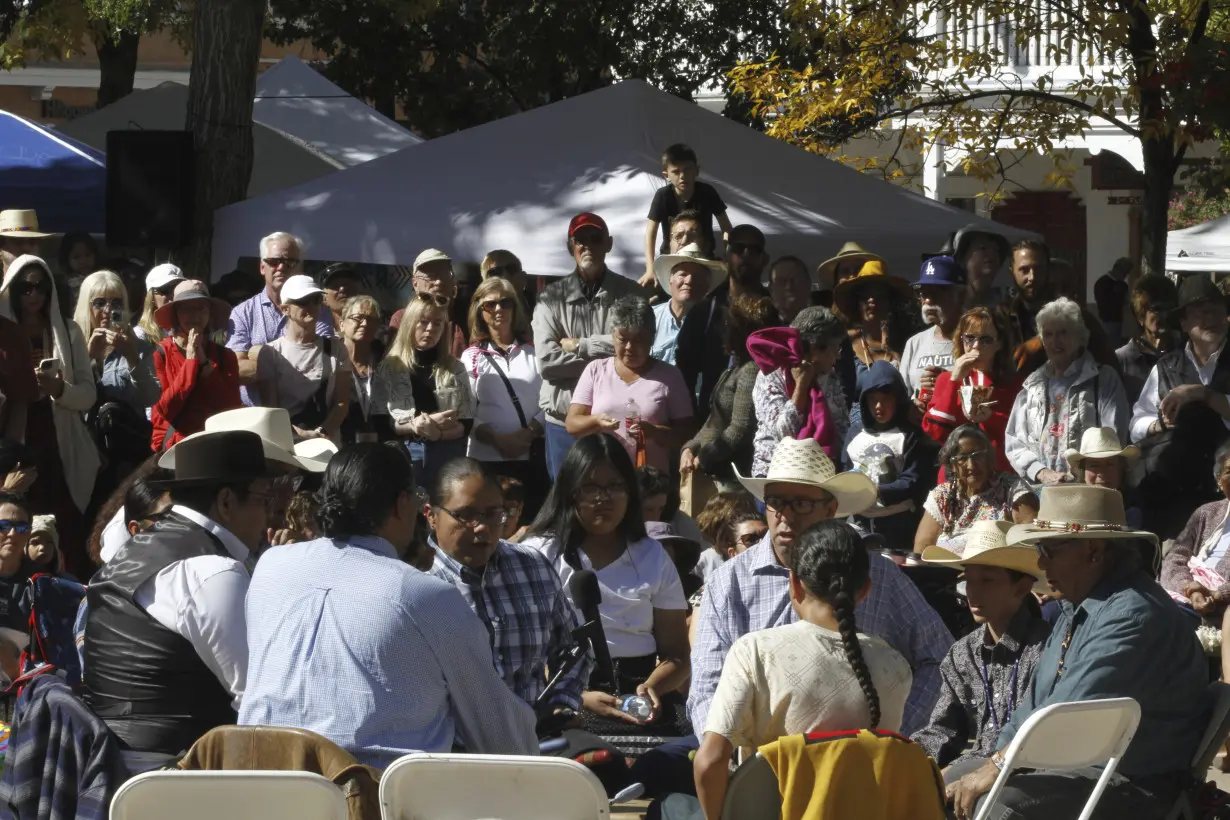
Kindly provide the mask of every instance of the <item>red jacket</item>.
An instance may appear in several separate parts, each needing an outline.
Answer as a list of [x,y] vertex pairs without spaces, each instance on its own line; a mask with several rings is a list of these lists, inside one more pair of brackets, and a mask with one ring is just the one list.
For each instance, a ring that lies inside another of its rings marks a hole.
[[206,357],[216,366],[208,376],[200,377],[201,360],[190,361],[170,337],[162,339],[155,351],[154,363],[162,394],[151,410],[153,429],[151,444],[153,451],[160,452],[169,427],[175,428],[166,446],[172,446],[184,437],[202,430],[206,419],[216,413],[241,407],[237,355],[232,351],[211,341],[206,344]]
[[[950,371],[944,371],[937,378],[933,393],[922,421],[923,429],[929,437],[943,445],[956,427],[969,422],[961,406],[959,386],[952,381]],[[996,453],[996,469],[1012,474],[1016,473],[1006,456],[1004,443],[1006,426],[1016,397],[1020,390],[1023,379],[1019,376],[1013,376],[1005,385],[994,385],[987,377],[987,383],[992,384],[992,399],[995,403],[990,417],[978,425],[989,437]],[[941,465],[940,475],[942,481],[943,469]]]

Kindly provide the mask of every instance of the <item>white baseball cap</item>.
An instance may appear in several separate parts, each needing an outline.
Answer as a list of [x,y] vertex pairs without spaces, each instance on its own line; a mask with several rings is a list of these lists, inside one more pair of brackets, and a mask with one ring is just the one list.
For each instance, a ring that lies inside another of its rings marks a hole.
[[296,302],[308,298],[314,294],[323,294],[323,291],[310,276],[300,274],[287,278],[282,287],[279,298],[283,302]]
[[145,287],[146,291],[161,289],[178,282],[186,278],[180,268],[170,263],[163,263],[152,267],[145,279]]
[[452,262],[451,257],[439,249],[430,248],[421,252],[414,261],[413,266],[413,270],[417,270],[427,264],[434,262]]

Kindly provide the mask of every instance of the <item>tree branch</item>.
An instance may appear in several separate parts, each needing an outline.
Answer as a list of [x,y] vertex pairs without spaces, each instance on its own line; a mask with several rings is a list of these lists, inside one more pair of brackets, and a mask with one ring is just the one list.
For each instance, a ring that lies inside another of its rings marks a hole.
[[1104,120],[1120,129],[1130,136],[1139,138],[1141,134],[1139,130],[1120,118],[1105,112],[1090,104],[1077,99],[1035,89],[1006,89],[971,92],[953,97],[940,97],[922,102],[916,105],[887,111],[876,116],[877,123],[935,108],[947,108],[981,99],[1011,96],[1042,100],[1072,107]]

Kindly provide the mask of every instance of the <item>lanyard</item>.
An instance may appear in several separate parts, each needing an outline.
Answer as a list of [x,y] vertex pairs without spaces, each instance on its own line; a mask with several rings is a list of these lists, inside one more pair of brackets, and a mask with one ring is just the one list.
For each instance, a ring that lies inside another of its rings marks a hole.
[[[997,731],[1001,731],[1001,723],[995,708],[991,683],[986,662],[981,665],[980,673],[984,686],[984,696],[989,713]],[[1008,695],[1008,706],[1004,719],[1005,724],[1011,716],[1015,708],[1016,690],[1019,668],[1019,657],[1014,663],[1010,683],[1010,689]]]

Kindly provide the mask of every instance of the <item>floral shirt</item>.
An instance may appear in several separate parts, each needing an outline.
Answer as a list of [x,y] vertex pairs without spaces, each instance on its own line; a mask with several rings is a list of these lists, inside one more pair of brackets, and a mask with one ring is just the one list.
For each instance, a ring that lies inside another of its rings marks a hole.
[[977,521],[992,520],[1010,520],[1013,504],[1026,495],[1033,494],[1030,488],[1020,477],[1001,471],[996,476],[988,489],[972,497],[965,497],[961,492],[957,481],[953,479],[937,486],[929,493],[923,508],[942,526],[938,544],[960,555],[963,548],[964,531]]
[[[777,445],[783,439],[796,437],[803,428],[804,416],[799,414],[786,389],[785,371],[757,374],[752,395],[756,419],[756,427],[751,476],[764,478]],[[840,445],[845,439],[849,425],[850,413],[839,379],[834,372],[816,378],[828,405],[829,417],[835,428],[833,440]]]

